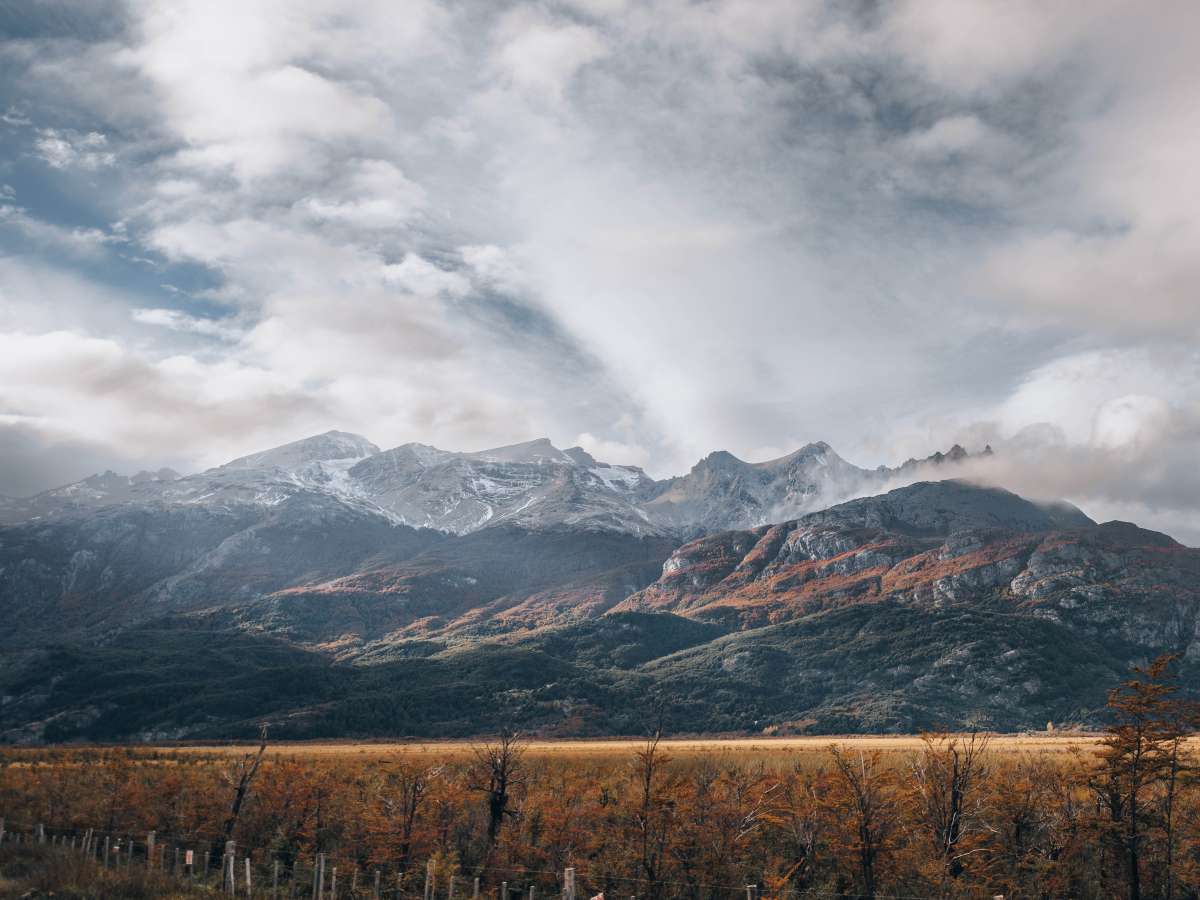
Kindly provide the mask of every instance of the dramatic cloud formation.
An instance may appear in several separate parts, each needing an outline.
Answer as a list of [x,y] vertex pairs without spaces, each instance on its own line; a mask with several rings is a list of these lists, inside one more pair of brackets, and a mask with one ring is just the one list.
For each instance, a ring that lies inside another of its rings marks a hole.
[[1021,491],[1073,499],[1094,515],[1128,517],[1200,543],[1200,410],[1200,219],[1196,218],[1200,7],[1193,3],[1049,5],[1026,0],[923,0],[877,5],[795,0],[483,2],[137,2],[77,4],[56,0],[0,13],[0,137],[6,150],[0,174],[0,493],[25,493],[83,476],[94,460],[193,468],[329,427],[360,431],[386,446],[411,439],[465,450],[543,435],[667,475],[717,447],[761,459],[822,438],[858,464],[892,463],[958,442],[1001,450],[987,475]]

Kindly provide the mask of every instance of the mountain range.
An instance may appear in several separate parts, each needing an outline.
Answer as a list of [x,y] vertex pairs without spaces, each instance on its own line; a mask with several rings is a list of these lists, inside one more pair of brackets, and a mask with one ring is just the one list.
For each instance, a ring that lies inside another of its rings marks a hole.
[[325,495],[398,524],[462,535],[507,523],[537,530],[555,526],[641,535],[695,534],[716,529],[753,526],[803,512],[948,462],[956,462],[968,456],[961,447],[895,468],[862,469],[845,461],[823,442],[810,444],[783,458],[749,464],[722,450],[703,458],[686,475],[659,481],[648,477],[640,468],[599,462],[579,446],[560,451],[547,438],[476,452],[452,452],[413,442],[383,451],[361,435],[332,431],[236,459],[216,468],[185,477],[168,468],[124,477],[110,471],[20,500],[0,498],[0,523],[12,524],[104,509],[119,504],[172,507],[248,504],[268,507],[304,493]]
[[362,436],[334,431],[247,456],[187,477],[166,469],[124,477],[110,472],[28,498],[0,500],[0,608],[10,637],[0,655],[0,734],[8,741],[238,736],[267,720],[281,736],[465,735],[511,724],[547,734],[636,733],[653,707],[674,729],[697,732],[903,731],[982,720],[1005,730],[1042,726],[1049,720],[1095,725],[1107,688],[1132,664],[1168,649],[1181,655],[1190,684],[1200,652],[1200,552],[1125,522],[1098,524],[1067,503],[1046,504],[953,478],[967,453],[960,447],[892,468],[860,469],[819,441],[768,463],[747,463],[724,451],[708,455],[683,476],[657,481],[635,467],[602,463],[578,447],[560,450],[544,439],[477,452],[455,452],[413,443],[382,451]]

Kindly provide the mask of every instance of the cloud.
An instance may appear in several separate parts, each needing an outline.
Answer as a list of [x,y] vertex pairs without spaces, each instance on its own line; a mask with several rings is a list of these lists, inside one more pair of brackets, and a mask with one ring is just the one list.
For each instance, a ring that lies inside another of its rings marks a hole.
[[470,281],[460,273],[441,269],[433,265],[415,254],[407,254],[400,263],[384,265],[381,271],[384,281],[391,285],[395,285],[410,293],[425,296],[435,296],[441,294],[452,296],[464,296],[471,288]]
[[905,0],[890,7],[884,27],[890,45],[903,54],[912,65],[942,89],[954,92],[1003,91],[1015,82],[1042,75],[1063,62],[1095,22],[1120,11],[1116,4],[1105,1],[1096,4],[1088,15],[1080,15],[1074,10],[1029,0],[973,0],[961,3],[954,0]]
[[321,403],[272,373],[227,362],[207,363],[182,354],[155,361],[144,360],[116,342],[59,331],[40,334],[0,332],[0,406],[10,415],[15,415],[53,439],[119,448],[140,443],[148,454],[178,454],[179,442],[200,437],[207,423],[226,433],[238,427],[259,435],[272,430],[271,419],[285,420],[321,408]]
[[616,440],[605,440],[587,432],[575,436],[573,443],[586,451],[600,461],[619,461],[618,464],[644,467],[650,464],[651,456],[646,448]]
[[499,45],[495,53],[496,65],[515,87],[543,99],[560,100],[569,82],[581,68],[608,55],[608,48],[603,38],[593,29],[583,25],[555,22],[529,8],[516,8],[504,16],[499,25]]
[[[13,252],[0,258],[1,325],[45,380],[27,385],[42,411],[12,393],[24,426],[122,454],[169,451],[170,437],[194,441],[198,465],[310,429],[357,428],[381,443],[415,441],[474,448],[546,434],[575,438],[611,462],[640,461],[659,476],[679,472],[716,447],[749,456],[822,438],[866,466],[927,454],[958,439],[992,439],[1029,471],[1037,460],[1087,503],[1173,522],[1200,506],[1200,492],[1173,461],[1200,454],[1188,405],[1197,385],[1197,170],[1200,142],[1195,4],[1164,2],[1151,17],[1129,5],[1052,6],[1027,0],[917,0],[879,6],[806,0],[576,0],[570,3],[452,4],[411,0],[400,17],[388,2],[135,2],[90,40],[84,26],[4,44],[14,158],[40,154],[50,191],[13,168],[0,237]],[[176,409],[165,438],[143,410]],[[1003,476],[1031,490],[1051,489],[1010,467]],[[1099,484],[1093,491],[1059,465],[1066,458]],[[45,369],[52,348],[67,367]]]
[[299,203],[300,207],[316,219],[336,222],[367,229],[396,229],[410,223],[421,211],[426,201],[424,190],[411,181],[393,164],[385,160],[369,159],[354,161],[348,174],[328,185],[328,194],[304,197]]
[[97,258],[103,255],[107,246],[123,240],[119,235],[93,227],[67,227],[44,221],[29,213],[27,209],[5,201],[10,198],[0,195],[0,227],[16,232],[31,242],[49,250],[85,258]]
[[234,341],[242,335],[242,330],[234,325],[217,320],[190,315],[179,311],[159,308],[137,308],[132,311],[133,320],[142,324],[163,327],[171,330]]
[[105,135],[94,131],[81,134],[73,131],[61,131],[51,128],[39,129],[34,144],[36,154],[53,168],[60,169],[76,167],[92,171],[116,164],[116,155],[108,149],[108,142]]
[[11,127],[15,127],[20,128],[27,127],[33,123],[22,111],[10,106],[3,114],[0,114],[0,120]]

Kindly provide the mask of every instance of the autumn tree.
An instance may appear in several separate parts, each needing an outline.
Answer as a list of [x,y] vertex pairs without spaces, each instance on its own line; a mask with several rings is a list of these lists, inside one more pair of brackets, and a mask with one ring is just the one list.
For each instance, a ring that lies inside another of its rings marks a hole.
[[399,761],[385,772],[377,789],[377,800],[387,829],[394,838],[395,861],[399,874],[404,875],[411,865],[417,821],[428,792],[430,778],[436,776],[437,770]]
[[853,857],[861,881],[862,895],[867,898],[875,898],[878,888],[879,865],[896,824],[894,801],[890,795],[894,779],[893,773],[883,765],[880,752],[851,751],[833,743],[829,749],[834,765],[828,798],[830,814],[838,836],[837,849]]
[[1109,816],[1109,833],[1123,856],[1127,896],[1132,900],[1141,900],[1144,850],[1148,832],[1154,825],[1153,792],[1166,788],[1168,804],[1165,869],[1167,885],[1174,885],[1174,799],[1184,761],[1183,741],[1196,716],[1179,696],[1179,688],[1170,669],[1176,657],[1164,654],[1145,667],[1134,668],[1134,675],[1109,693],[1108,707],[1112,720],[1099,751],[1091,782]]
[[777,879],[776,892],[784,893],[790,887],[801,889],[807,887],[815,876],[819,862],[818,852],[824,831],[823,799],[818,791],[818,777],[797,764],[788,775],[777,782],[764,819],[783,839],[783,868]]

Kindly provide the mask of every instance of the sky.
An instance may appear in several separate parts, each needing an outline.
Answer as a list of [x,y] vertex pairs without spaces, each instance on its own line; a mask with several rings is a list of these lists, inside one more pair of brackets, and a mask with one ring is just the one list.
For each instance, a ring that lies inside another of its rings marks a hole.
[[1096,518],[1127,518],[1200,544],[1200,103],[1199,5],[1193,2],[1049,4],[1027,0],[919,0],[888,3],[803,0],[328,1],[0,2],[0,494],[25,495],[109,467],[126,472],[168,464],[187,472],[332,427],[364,434],[385,448],[412,440],[465,451],[544,436],[659,475],[679,473],[716,448],[760,461],[822,439],[858,465],[892,464],[958,443],[997,448],[990,477],[1028,495],[1068,497]]

